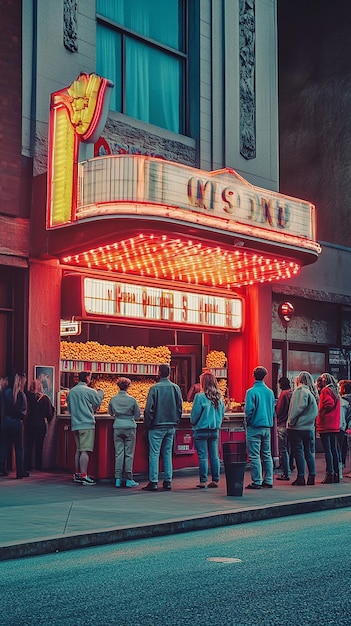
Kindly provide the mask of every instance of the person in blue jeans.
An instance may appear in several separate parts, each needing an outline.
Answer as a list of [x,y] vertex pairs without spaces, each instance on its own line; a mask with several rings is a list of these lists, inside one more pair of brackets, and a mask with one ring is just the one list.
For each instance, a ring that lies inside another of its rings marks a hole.
[[[199,460],[199,481],[198,488],[217,488],[220,477],[220,464],[218,452],[219,434],[219,430],[223,420],[225,408],[218,386],[215,376],[211,373],[203,373],[200,377],[200,393],[196,394],[190,417],[190,421],[193,427],[194,435],[194,442]],[[208,456],[210,461],[212,481],[208,484]]]
[[258,366],[253,370],[254,382],[252,387],[247,390],[245,400],[245,414],[247,429],[247,447],[250,460],[251,476],[253,482],[245,487],[250,489],[273,488],[273,461],[271,451],[271,430],[275,413],[275,400],[273,392],[263,381],[268,372],[266,368],[262,366]]
[[293,455],[296,460],[297,470],[297,478],[291,484],[294,486],[305,486],[306,482],[305,477],[305,467],[307,463],[308,471],[307,485],[315,485],[315,481],[316,471],[314,453],[315,445],[315,424],[318,411],[318,392],[310,372],[301,371],[297,379],[297,385],[292,395],[289,407],[287,427],[288,429],[288,437],[291,444]]
[[147,485],[141,489],[148,491],[158,491],[159,459],[161,451],[163,457],[164,471],[163,490],[171,490],[172,486],[172,474],[173,470],[172,461],[172,451],[175,429],[181,418],[182,412],[182,395],[179,386],[169,380],[170,372],[170,366],[162,363],[159,367],[159,382],[151,386],[149,390],[144,413],[144,419],[145,427],[148,433],[149,449],[149,481]]

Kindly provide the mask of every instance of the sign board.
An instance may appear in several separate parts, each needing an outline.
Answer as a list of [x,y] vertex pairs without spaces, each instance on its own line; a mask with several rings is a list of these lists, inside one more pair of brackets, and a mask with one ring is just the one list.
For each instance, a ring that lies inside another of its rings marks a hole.
[[77,321],[60,320],[60,336],[71,336],[80,335],[81,333],[81,322]]
[[119,319],[135,319],[176,324],[188,325],[201,327],[222,328],[228,330],[241,330],[243,317],[242,300],[237,297],[224,297],[137,285],[85,277],[83,284],[83,294],[84,310],[87,315],[109,316]]

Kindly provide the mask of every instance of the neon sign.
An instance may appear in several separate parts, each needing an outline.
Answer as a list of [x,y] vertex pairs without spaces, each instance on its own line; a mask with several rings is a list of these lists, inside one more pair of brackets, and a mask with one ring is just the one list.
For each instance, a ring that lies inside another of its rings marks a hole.
[[107,117],[109,96],[113,86],[111,82],[94,74],[81,74],[71,86],[52,94],[50,117],[47,211],[47,228],[63,227],[78,221],[99,219],[103,216],[158,219],[165,222],[188,223],[206,231],[237,235],[251,240],[259,245],[263,241],[311,254],[314,258],[321,252],[320,246],[316,241],[315,208],[311,203],[251,185],[231,168],[210,172],[144,155],[108,155],[87,160],[83,149],[85,144],[95,142],[99,137]]
[[77,164],[82,143],[94,143],[100,135],[105,124],[108,112],[109,98],[113,83],[94,74],[82,73],[70,86],[51,95],[49,134],[49,147],[47,206],[47,228],[71,222],[75,214],[77,190]]
[[194,293],[144,286],[140,286],[119,282],[95,279],[86,277],[84,281],[84,307],[86,315],[110,316],[118,319],[129,318],[150,321],[205,327],[210,327],[214,329],[241,330],[242,324],[242,299],[230,297],[226,298],[206,294]]

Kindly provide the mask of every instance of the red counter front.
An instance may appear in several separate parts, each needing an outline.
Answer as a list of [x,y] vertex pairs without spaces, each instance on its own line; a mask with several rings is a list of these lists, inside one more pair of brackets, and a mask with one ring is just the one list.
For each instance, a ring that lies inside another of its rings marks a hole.
[[[100,480],[113,479],[115,463],[114,456],[113,423],[114,419],[108,416],[97,416],[94,452],[90,455],[89,468],[89,474]],[[173,451],[173,470],[187,468],[198,467],[198,458],[193,443],[193,436],[189,416],[184,415],[181,420],[175,436]],[[74,472],[75,441],[71,428],[69,415],[58,416],[58,439],[57,462],[58,469]],[[133,469],[135,474],[147,477],[148,469],[148,441],[143,422],[137,422],[137,435]],[[240,414],[231,416],[223,423],[221,431],[219,451],[221,456],[222,445],[223,441],[241,441],[245,439],[245,431],[243,425],[243,416]],[[164,471],[160,460],[160,472]]]

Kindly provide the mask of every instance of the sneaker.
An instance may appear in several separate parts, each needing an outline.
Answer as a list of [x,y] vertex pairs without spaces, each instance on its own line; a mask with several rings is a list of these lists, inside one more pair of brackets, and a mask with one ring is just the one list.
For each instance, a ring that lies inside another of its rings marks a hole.
[[121,479],[116,479],[115,482],[115,487],[120,488],[122,485]]
[[132,479],[127,479],[126,482],[126,486],[127,488],[131,488],[139,486],[139,483],[135,481]]
[[157,483],[151,482],[149,482],[146,486],[142,487],[142,490],[149,491],[156,491],[158,490],[158,486]]
[[163,489],[166,490],[170,490],[172,489],[171,482],[172,481],[163,481]]
[[263,488],[273,488],[273,484],[270,484],[263,482],[261,486]]
[[246,489],[258,490],[261,489],[261,485],[255,484],[256,483],[251,483],[246,486]]
[[206,486],[209,488],[218,488],[218,483],[217,481],[213,481],[211,482]]
[[74,482],[81,483],[82,483],[82,478],[81,474],[77,473],[75,473],[74,472],[73,477]]
[[202,489],[206,489],[207,487],[207,483],[202,482],[202,483],[197,484],[196,487],[197,488]]
[[96,483],[96,481],[90,477],[88,476],[86,476],[81,478],[81,484],[86,485],[95,485]]
[[29,472],[25,471],[21,472],[23,473],[18,473],[16,476],[17,479],[21,479],[29,477]]

